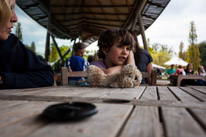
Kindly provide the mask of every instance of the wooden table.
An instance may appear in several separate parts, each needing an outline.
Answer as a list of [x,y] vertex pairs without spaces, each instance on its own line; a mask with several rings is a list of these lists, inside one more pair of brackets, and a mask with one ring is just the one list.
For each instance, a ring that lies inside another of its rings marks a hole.
[[[206,137],[206,87],[168,87],[142,86],[134,88],[123,89],[115,88],[101,88],[79,87],[65,87],[52,87],[29,89],[5,90],[0,90],[0,136],[3,137],[165,137]],[[93,102],[97,107],[98,113],[86,119],[76,122],[68,122],[60,123],[50,122],[40,119],[39,116],[47,106],[60,102],[71,102],[69,101]]]
[[175,82],[173,81],[173,85],[178,86],[182,85],[181,84],[181,81],[184,80],[200,80],[198,79],[202,80],[200,79],[205,80],[206,78],[206,77],[197,75],[171,75],[169,78],[170,80],[175,80]]

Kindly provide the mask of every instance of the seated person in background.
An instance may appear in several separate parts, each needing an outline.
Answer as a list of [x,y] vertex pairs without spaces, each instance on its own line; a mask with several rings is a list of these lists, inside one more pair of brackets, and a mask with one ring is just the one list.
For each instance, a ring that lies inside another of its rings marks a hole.
[[89,64],[90,63],[93,61],[95,61],[94,56],[90,55],[89,54],[87,61],[88,59]]
[[176,71],[174,71],[176,72],[172,74],[174,75],[185,75],[184,69],[183,69],[182,65],[179,65]]
[[174,72],[175,74],[176,69],[174,68],[174,64],[171,64],[171,68],[169,68],[166,70],[166,74],[169,75],[173,75]]
[[188,64],[185,70],[184,70],[187,76],[188,75],[194,75],[194,71],[192,65],[193,64],[188,63]]
[[[197,75],[204,76],[206,76],[206,73],[203,66],[199,66],[198,69]],[[197,80],[197,84],[202,86],[206,86],[206,80]]]
[[162,75],[162,73],[161,69],[157,68],[157,73],[158,75]]
[[129,64],[135,66],[134,56],[132,50],[134,47],[134,41],[133,37],[128,31],[120,29],[107,29],[109,30],[105,30],[100,36],[98,42],[98,48],[99,46],[98,55],[99,59],[103,59],[102,60],[98,60],[91,63],[93,65],[95,65],[103,70],[105,74],[110,73],[112,74],[120,72],[124,65]]
[[[194,70],[192,68],[192,64],[188,63],[188,64],[185,70],[184,70],[187,76],[188,75],[194,75]],[[195,80],[189,79],[185,79],[183,80],[182,80],[181,84],[182,86],[187,85],[196,85],[196,84]]]
[[[140,72],[144,72],[151,73],[152,71],[152,67],[153,69],[152,64],[153,60],[152,57],[149,52],[141,48],[140,48],[136,33],[137,32],[131,31],[129,32],[132,34],[135,41],[135,50],[134,55],[135,63],[137,67],[140,71]],[[148,79],[143,78],[141,84],[151,84],[151,78],[146,78]]]
[[[89,62],[83,58],[85,50],[85,45],[82,43],[76,43],[73,47],[74,55],[67,59],[65,63],[66,63],[65,65],[68,69],[69,72],[76,71],[86,71],[88,66],[89,66]],[[69,80],[69,85],[77,85],[79,84],[75,81],[84,80],[84,78],[82,77],[74,77],[76,78],[71,78],[67,79]]]
[[0,0],[0,89],[7,89],[32,88],[49,86],[53,86],[54,82],[53,71],[51,67],[40,60],[33,52],[26,48],[24,44],[13,34],[10,34],[11,30],[12,27],[13,29],[13,23],[17,22],[17,17],[15,13],[14,6],[15,8],[15,0]]

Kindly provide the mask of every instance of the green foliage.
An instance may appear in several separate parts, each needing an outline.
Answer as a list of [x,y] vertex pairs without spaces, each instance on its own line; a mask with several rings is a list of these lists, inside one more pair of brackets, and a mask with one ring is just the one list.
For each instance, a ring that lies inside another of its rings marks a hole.
[[33,41],[31,44],[31,49],[29,50],[34,51],[32,52],[36,54],[36,49],[35,44]]
[[206,41],[201,42],[199,45],[200,57],[201,61],[200,64],[205,67],[206,67]]
[[192,22],[191,20],[190,25],[189,37],[189,41],[190,45],[194,45],[197,41],[197,37],[195,25],[193,20]]
[[[62,55],[71,47],[67,46],[64,45],[60,47],[60,50],[62,54]],[[64,61],[65,60],[71,56],[71,52],[70,52],[64,57]]]
[[[53,46],[51,46],[50,61],[53,62],[60,58],[60,57],[54,44],[55,43],[50,44]],[[62,55],[71,47],[68,46],[62,45],[64,46],[59,47],[61,53]],[[65,60],[69,57],[71,56],[71,52],[70,52],[64,57],[64,61]]]
[[160,43],[156,43],[152,45],[152,48],[149,47],[149,51],[153,59],[153,63],[163,66],[164,66],[164,63],[170,59],[172,54],[173,54],[173,52],[171,48],[170,49],[166,46],[168,45],[158,44]]
[[33,53],[37,55],[36,50],[35,43],[33,42],[32,41],[31,46],[28,45],[24,45],[29,49],[33,52]]
[[19,38],[19,41],[20,39],[23,43],[23,39],[22,32],[21,23],[19,21],[16,25],[15,35]]
[[55,46],[53,42],[51,45],[50,59],[50,62],[53,62],[58,59],[59,56]]
[[195,44],[196,45],[190,45],[188,49],[188,57],[187,61],[193,65],[193,69],[196,70],[197,70],[197,69],[200,64],[200,60],[199,56],[200,58],[199,45]]
[[190,44],[188,50],[188,56],[187,61],[193,65],[193,69],[196,70],[197,70],[197,69],[200,64],[200,58],[199,45],[195,44],[197,40],[197,36],[194,22],[193,20],[190,24],[189,38],[189,42]]
[[183,41],[182,43],[181,41],[179,48],[179,54],[178,52],[179,58],[180,58],[184,60],[187,60],[187,53],[188,55],[187,51],[183,51],[184,45]]

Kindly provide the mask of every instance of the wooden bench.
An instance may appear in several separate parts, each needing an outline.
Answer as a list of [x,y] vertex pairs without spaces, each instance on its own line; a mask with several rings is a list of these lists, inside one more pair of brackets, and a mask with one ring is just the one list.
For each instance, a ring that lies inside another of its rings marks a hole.
[[[68,71],[67,67],[62,67],[61,71],[62,79],[62,85],[66,86],[67,84],[68,86],[68,77],[87,77],[87,73],[86,71],[82,71],[68,72]],[[152,73],[150,73],[142,72],[142,77],[145,78],[151,78],[151,84],[149,85],[156,85],[157,77],[157,72],[154,68],[152,71]]]
[[[172,75],[168,78],[171,79],[173,81],[173,85],[177,84],[175,85],[179,87],[181,85],[181,81],[185,79],[189,80],[187,79],[194,80],[206,80],[206,76],[192,75]],[[174,80],[176,80],[176,84],[175,81]]]

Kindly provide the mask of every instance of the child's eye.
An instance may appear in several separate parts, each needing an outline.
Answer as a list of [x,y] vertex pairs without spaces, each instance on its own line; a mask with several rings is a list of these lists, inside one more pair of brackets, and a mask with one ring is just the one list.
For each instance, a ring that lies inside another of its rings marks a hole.
[[132,49],[129,47],[126,49],[130,51]]

